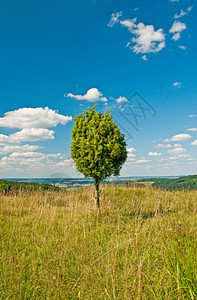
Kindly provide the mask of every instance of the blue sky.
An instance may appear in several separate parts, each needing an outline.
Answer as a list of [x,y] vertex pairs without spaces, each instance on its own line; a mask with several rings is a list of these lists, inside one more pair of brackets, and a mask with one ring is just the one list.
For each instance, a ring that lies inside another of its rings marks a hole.
[[[174,175],[195,174],[197,167],[197,64],[196,57],[197,49],[196,26],[196,1],[184,0],[147,1],[143,0],[129,1],[104,0],[52,1],[22,1],[7,0],[0,3],[0,38],[1,42],[0,53],[0,87],[1,95],[0,118],[0,177],[48,177],[55,173],[61,173],[71,177],[80,177],[70,157],[71,132],[74,116],[97,103],[97,111],[110,110],[127,139],[129,157],[121,172],[121,176],[162,175]],[[145,108],[145,116],[139,108],[139,104]],[[140,93],[134,96],[135,92]]]

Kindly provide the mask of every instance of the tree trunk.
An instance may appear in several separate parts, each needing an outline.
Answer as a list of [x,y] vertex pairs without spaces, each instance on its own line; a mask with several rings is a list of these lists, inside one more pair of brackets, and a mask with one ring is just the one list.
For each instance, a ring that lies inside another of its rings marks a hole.
[[96,208],[99,209],[100,209],[99,194],[99,181],[95,181],[95,198]]

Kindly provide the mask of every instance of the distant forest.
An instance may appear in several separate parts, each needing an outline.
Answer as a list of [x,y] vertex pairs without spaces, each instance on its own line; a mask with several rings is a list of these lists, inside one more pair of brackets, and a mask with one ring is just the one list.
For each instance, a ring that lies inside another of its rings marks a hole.
[[[186,176],[177,178],[168,179],[170,178],[151,178],[141,179],[136,181],[122,182],[122,184],[127,183],[130,187],[131,185],[146,186],[152,186],[152,187],[164,189],[169,190],[197,190],[197,175],[188,175],[190,176]],[[47,190],[52,190],[57,191],[61,188],[54,186],[50,184],[46,184],[30,183],[4,180],[0,180],[0,193],[6,194],[12,192],[16,192],[20,190],[26,191]]]
[[177,178],[168,179],[170,178],[157,178],[143,179],[136,181],[138,182],[144,184],[147,182],[153,182],[152,185],[152,187],[154,187],[169,190],[197,190],[197,175],[188,175],[190,176],[186,176]]
[[13,192],[17,192],[20,190],[26,191],[47,190],[54,190],[58,191],[60,189],[57,187],[53,186],[49,184],[43,184],[33,183],[29,183],[13,181],[4,180],[0,180],[0,193],[3,194],[1,193],[5,194]]

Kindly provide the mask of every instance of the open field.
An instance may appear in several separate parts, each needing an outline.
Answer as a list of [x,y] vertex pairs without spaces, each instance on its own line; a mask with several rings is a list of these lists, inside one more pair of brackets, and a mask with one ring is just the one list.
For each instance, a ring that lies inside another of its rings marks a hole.
[[82,188],[71,191],[47,191],[23,192],[19,191],[18,195],[0,196],[1,218],[1,299],[147,299],[197,299],[197,191],[167,191],[149,188],[114,186],[101,186],[101,209],[100,213],[95,210],[93,197],[94,193],[94,188]]

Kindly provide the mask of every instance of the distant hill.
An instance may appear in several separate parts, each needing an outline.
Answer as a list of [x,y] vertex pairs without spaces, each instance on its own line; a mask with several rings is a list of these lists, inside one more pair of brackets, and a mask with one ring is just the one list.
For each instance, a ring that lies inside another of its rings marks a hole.
[[188,190],[186,189],[193,190],[197,190],[197,175],[188,175],[190,176],[185,176],[177,178],[154,178],[137,180],[137,182],[144,184],[148,182],[152,182],[152,186],[155,187],[170,190]]
[[20,189],[28,191],[43,190],[59,190],[59,188],[57,187],[55,187],[49,184],[45,184],[31,183],[12,181],[4,180],[0,180],[0,193],[4,193],[15,192],[19,191]]

